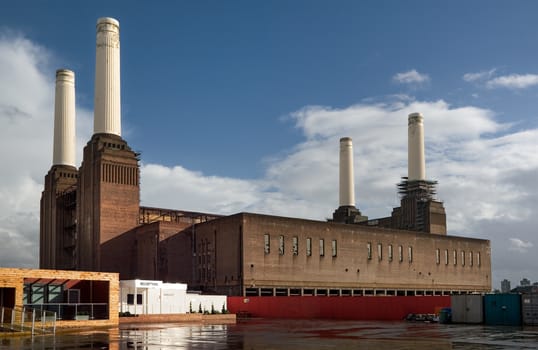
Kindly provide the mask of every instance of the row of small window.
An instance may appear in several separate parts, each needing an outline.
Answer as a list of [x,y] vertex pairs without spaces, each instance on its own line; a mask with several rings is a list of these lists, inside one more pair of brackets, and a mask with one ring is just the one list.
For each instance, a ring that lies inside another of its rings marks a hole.
[[78,174],[74,173],[70,173],[60,172],[60,177],[75,178],[79,177],[78,176]]
[[[481,259],[480,252],[474,254],[471,250],[468,255],[468,262],[469,266],[473,266],[474,261],[474,257],[476,254],[476,262],[477,266],[481,266]],[[269,255],[271,248],[271,239],[269,234],[264,234],[264,253]],[[292,251],[293,255],[298,255],[299,251],[299,242],[297,236],[292,236]],[[284,255],[285,251],[285,237],[281,234],[278,238],[279,246],[279,255]],[[306,238],[306,256],[312,256],[312,238]],[[404,262],[404,249],[402,245],[397,246],[398,262]],[[325,239],[319,239],[319,256],[325,256]],[[377,243],[377,257],[379,261],[383,260],[383,247],[382,243]],[[371,260],[373,255],[372,242],[367,242],[367,259]],[[413,246],[407,246],[407,259],[410,264],[413,260]],[[337,257],[337,241],[332,239],[331,246],[332,257]],[[388,248],[388,261],[393,261],[394,258],[393,245],[389,243]],[[449,265],[449,250],[445,248],[444,255],[445,265]],[[462,266],[465,266],[466,260],[466,255],[465,251],[461,251],[461,257],[460,261]],[[440,265],[441,259],[440,249],[436,249],[436,263]],[[457,266],[458,254],[456,250],[453,250],[453,264]]]
[[198,272],[198,280],[206,282],[215,280],[216,278],[216,271],[210,266],[205,266],[203,267],[199,267]]
[[211,257],[212,256],[208,254],[200,255],[202,254],[198,255],[198,264],[200,265],[211,264],[212,262]]
[[[473,266],[474,262],[474,258],[476,255],[476,265],[481,267],[481,257],[480,252],[473,253],[471,250],[468,254],[468,258],[467,262],[469,266]],[[444,264],[449,266],[450,261],[450,257],[449,250],[445,248],[444,253]],[[460,262],[461,266],[466,266],[466,252],[461,250],[460,255]],[[453,265],[458,265],[458,254],[457,250],[452,250],[452,261]],[[436,249],[435,255],[436,259],[436,264],[441,264],[441,253],[440,249]]]
[[121,149],[121,150],[125,149],[125,145],[115,144],[113,143],[105,142],[105,147],[113,148],[117,149]]
[[[264,253],[269,254],[271,250],[271,239],[269,234],[264,234]],[[284,255],[285,251],[285,238],[282,234],[278,238],[278,249],[279,255]],[[299,254],[299,240],[297,236],[292,236],[292,252],[295,256]],[[312,238],[306,238],[306,256],[312,256]],[[325,239],[319,239],[319,256],[325,256]],[[337,257],[337,241],[332,239],[331,244],[331,253],[332,257]]]
[[[383,248],[382,243],[377,243],[377,257],[380,262],[383,258]],[[398,245],[398,261],[403,263],[404,259],[404,250],[402,245]],[[367,259],[371,261],[373,253],[372,250],[372,243],[368,241],[367,246]],[[393,245],[389,243],[388,248],[388,260],[393,262],[394,254],[393,249]],[[408,245],[408,261],[411,262],[413,261],[413,247]]]

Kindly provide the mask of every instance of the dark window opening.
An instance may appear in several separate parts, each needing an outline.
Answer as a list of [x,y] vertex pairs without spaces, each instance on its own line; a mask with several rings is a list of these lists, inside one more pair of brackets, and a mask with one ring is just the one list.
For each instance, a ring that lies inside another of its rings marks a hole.
[[[134,294],[127,294],[127,304],[130,305],[134,305]],[[142,294],[137,294],[137,305],[142,305]]]

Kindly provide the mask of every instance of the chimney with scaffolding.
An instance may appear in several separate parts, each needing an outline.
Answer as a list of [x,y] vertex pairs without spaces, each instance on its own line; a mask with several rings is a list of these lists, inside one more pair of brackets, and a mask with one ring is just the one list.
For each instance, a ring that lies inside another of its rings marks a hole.
[[424,128],[423,121],[423,116],[419,113],[411,113],[408,117],[408,176],[402,178],[402,180],[398,185],[398,190],[401,200],[401,206],[393,209],[392,218],[392,228],[404,229],[429,233],[446,235],[446,216],[443,204],[435,199],[437,181],[427,180],[425,173]]

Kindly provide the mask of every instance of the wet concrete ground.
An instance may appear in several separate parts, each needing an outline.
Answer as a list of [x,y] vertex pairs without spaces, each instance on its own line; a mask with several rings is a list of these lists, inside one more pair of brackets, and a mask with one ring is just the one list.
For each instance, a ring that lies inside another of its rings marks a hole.
[[429,349],[538,349],[538,327],[523,328],[483,326],[479,325],[454,325],[396,322],[335,321],[323,320],[261,320],[250,320],[233,325],[195,325],[157,324],[140,327],[124,326],[120,329],[98,330],[49,336],[19,337],[0,338],[0,349],[142,349],[146,350],[167,349],[367,349]]

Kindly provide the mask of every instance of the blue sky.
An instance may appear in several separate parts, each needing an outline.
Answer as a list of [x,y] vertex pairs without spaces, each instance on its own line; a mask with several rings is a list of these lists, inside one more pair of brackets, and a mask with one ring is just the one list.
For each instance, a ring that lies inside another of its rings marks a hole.
[[[3,149],[14,149],[17,157],[2,153],[1,158],[6,165],[2,173],[0,233],[22,242],[27,251],[35,253],[39,216],[39,194],[51,161],[54,70],[69,67],[76,73],[78,156],[91,133],[95,55],[95,22],[102,16],[118,18],[121,29],[122,120],[123,136],[135,150],[142,152],[142,201],[144,205],[222,213],[245,211],[320,219],[330,216],[337,205],[337,157],[339,136],[352,136],[354,141],[358,207],[369,217],[387,216],[398,203],[395,184],[406,174],[407,113],[422,112],[425,118],[428,176],[439,181],[439,198],[445,202],[450,234],[492,239],[494,287],[503,278],[509,278],[514,286],[523,276],[538,282],[536,257],[538,246],[535,235],[538,192],[534,183],[537,176],[538,46],[533,38],[538,31],[537,2],[463,1],[236,1],[126,2],[19,1],[3,4],[0,19],[0,122],[5,126],[0,134]],[[31,254],[14,256],[0,253],[0,265],[36,266],[37,260]]]

